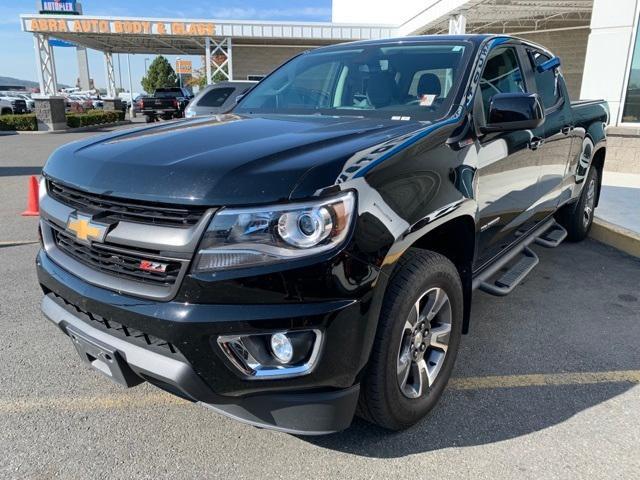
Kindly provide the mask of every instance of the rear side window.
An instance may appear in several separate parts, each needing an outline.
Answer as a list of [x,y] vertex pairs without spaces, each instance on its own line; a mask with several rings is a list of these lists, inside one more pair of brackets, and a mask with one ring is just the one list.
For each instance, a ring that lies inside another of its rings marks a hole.
[[519,93],[526,92],[523,73],[518,61],[517,53],[513,47],[506,47],[504,48],[498,48],[491,52],[487,60],[485,69],[480,82],[480,87],[482,95],[485,114],[488,112],[491,100],[496,94],[503,93]]
[[536,51],[531,51],[529,52],[534,63],[535,76],[538,93],[546,110],[547,109],[552,108],[562,100],[562,98],[559,87],[558,74],[557,69],[540,73],[536,68],[551,59],[551,57]]
[[202,98],[198,101],[197,105],[205,107],[220,107],[224,104],[228,97],[232,94],[235,89],[233,88],[214,88],[204,94]]

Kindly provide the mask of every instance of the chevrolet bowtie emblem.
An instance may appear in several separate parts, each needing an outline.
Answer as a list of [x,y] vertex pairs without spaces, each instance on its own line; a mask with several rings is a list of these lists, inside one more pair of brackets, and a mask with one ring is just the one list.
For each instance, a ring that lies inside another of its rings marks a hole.
[[66,228],[69,231],[74,233],[77,240],[84,243],[89,243],[92,241],[103,242],[108,230],[108,225],[94,222],[90,216],[78,213],[74,213],[69,216]]

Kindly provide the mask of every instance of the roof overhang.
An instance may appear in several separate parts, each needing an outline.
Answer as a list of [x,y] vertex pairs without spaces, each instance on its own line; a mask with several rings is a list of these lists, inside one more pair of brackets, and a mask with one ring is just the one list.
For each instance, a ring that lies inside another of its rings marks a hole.
[[436,0],[432,0],[422,11],[399,27],[399,33],[403,35],[448,33],[450,17],[460,14],[466,16],[466,33],[518,33],[542,30],[589,27],[594,0]]
[[117,53],[144,53],[190,55],[202,55],[207,37],[215,39],[231,38],[234,45],[308,46],[312,47],[359,40],[386,38],[397,35],[397,29],[391,26],[310,22],[237,21],[202,19],[182,19],[117,17],[26,14],[20,16],[22,31],[45,34],[96,50]]

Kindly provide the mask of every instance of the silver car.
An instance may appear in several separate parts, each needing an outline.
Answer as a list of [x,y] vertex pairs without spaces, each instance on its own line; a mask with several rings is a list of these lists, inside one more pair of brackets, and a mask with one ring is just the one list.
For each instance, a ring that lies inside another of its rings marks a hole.
[[188,118],[196,116],[208,115],[226,112],[234,106],[236,102],[236,98],[244,93],[257,83],[252,81],[224,81],[206,87],[199,92],[191,101],[185,109],[185,117]]

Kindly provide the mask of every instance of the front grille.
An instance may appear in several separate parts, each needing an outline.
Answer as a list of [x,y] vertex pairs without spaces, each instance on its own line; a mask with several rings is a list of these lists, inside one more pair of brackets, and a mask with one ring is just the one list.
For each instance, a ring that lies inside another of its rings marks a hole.
[[[96,270],[137,281],[160,286],[170,286],[175,284],[179,276],[182,264],[180,261],[165,259],[156,255],[152,252],[134,251],[105,244],[95,243],[88,245],[76,241],[74,237],[52,223],[47,223],[50,227],[56,246],[62,251],[76,260]],[[142,260],[156,261],[167,265],[166,270],[162,272],[144,270],[139,267]]]
[[100,214],[101,219],[116,221],[127,221],[155,225],[178,227],[187,227],[197,224],[207,208],[167,205],[126,200],[86,192],[49,180],[47,184],[47,189],[50,196],[68,206],[86,213],[94,215]]
[[71,303],[54,292],[49,292],[49,296],[60,305],[68,311],[87,323],[114,336],[124,339],[133,343],[137,343],[143,346],[157,347],[162,350],[176,355],[178,351],[174,345],[164,340],[126,325],[86,311]]

